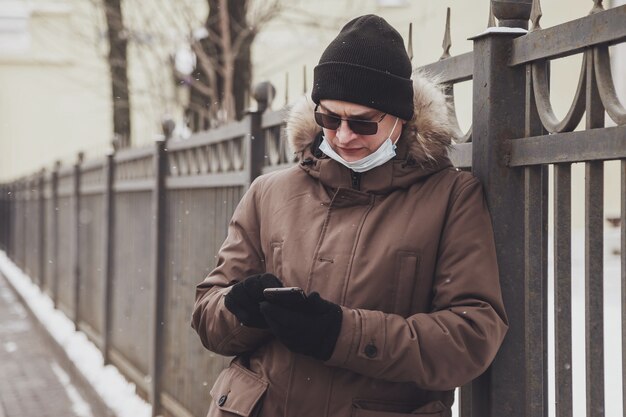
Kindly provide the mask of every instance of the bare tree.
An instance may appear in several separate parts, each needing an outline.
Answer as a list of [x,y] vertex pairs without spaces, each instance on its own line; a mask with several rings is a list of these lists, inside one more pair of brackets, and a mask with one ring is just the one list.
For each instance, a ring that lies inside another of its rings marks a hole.
[[215,124],[241,119],[244,114],[252,76],[251,59],[251,45],[260,28],[280,12],[280,1],[265,2],[264,7],[250,10],[250,0],[208,0],[209,12],[204,27],[207,35],[198,40],[195,36],[190,38],[191,48],[197,59],[197,65],[191,76],[185,78],[191,86],[190,102],[187,108],[188,115],[194,119],[191,124],[194,130],[206,129]]
[[124,26],[121,5],[121,0],[103,0],[104,9],[105,11],[109,44],[108,62],[111,76],[111,86],[113,110],[113,126],[115,137],[115,146],[122,148],[130,147],[131,143],[131,130],[130,107],[127,66],[127,46],[128,36]]

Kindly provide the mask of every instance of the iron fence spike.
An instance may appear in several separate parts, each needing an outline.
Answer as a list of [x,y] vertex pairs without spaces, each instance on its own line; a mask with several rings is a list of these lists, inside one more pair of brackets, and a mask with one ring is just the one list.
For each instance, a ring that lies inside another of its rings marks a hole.
[[593,0],[594,4],[594,5],[591,11],[590,10],[590,14],[594,14],[599,12],[604,11],[603,2],[603,0]]
[[533,0],[531,12],[531,25],[532,23],[531,31],[540,30],[541,28],[540,24],[540,20],[542,16],[542,12],[540,2],[540,0]]
[[442,60],[450,57],[451,40],[450,29],[450,20],[451,10],[449,6],[447,9],[444,37],[442,45],[443,49],[443,53],[439,59]]
[[489,4],[489,9],[488,28],[490,27],[494,27],[496,26],[495,17],[493,13],[492,7],[492,3],[490,1]]
[[287,71],[285,74],[285,103],[283,104],[287,105],[289,101],[289,74]]

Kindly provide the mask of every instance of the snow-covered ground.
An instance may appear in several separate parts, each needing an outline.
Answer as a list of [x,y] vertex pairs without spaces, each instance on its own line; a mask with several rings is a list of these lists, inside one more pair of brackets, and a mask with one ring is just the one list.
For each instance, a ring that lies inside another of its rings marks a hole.
[[[24,299],[38,319],[47,329],[60,346],[64,348],[70,359],[89,382],[111,410],[119,417],[151,417],[151,406],[136,395],[135,385],[127,382],[115,367],[110,365],[104,366],[104,361],[101,353],[95,345],[81,332],[75,331],[73,323],[61,312],[55,309],[49,297],[45,294],[6,256],[5,252],[0,251],[0,269],[3,273]],[[80,405],[80,415],[87,416],[87,410],[84,405]]]
[[[83,333],[75,331],[73,323],[61,311],[53,309],[53,302],[16,267],[4,252],[0,251],[0,269],[20,293],[33,311],[61,346],[67,351],[68,355],[112,410],[120,417],[148,417],[151,413],[151,406],[136,395],[134,385],[127,382],[113,366],[104,366],[101,353],[86,337]],[[622,416],[621,282],[619,251],[619,228],[607,228],[605,232],[604,281],[604,304],[605,382],[605,416]],[[585,417],[585,350],[584,233],[575,230],[572,235],[572,348],[573,400],[574,417]],[[548,314],[549,356],[549,416],[555,416],[554,381],[554,323],[552,241],[550,237],[549,244]],[[454,417],[459,416],[456,405],[453,410]]]

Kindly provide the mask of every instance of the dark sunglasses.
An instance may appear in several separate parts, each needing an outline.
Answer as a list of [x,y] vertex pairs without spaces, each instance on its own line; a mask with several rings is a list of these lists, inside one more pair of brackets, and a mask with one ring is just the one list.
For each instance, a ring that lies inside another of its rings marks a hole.
[[382,115],[378,121],[364,120],[341,118],[337,116],[324,113],[317,111],[319,104],[315,109],[315,120],[318,125],[326,129],[335,130],[339,129],[341,122],[345,120],[348,124],[349,128],[355,133],[361,135],[373,135],[377,133],[378,129],[378,125],[383,119],[387,113],[382,114]]

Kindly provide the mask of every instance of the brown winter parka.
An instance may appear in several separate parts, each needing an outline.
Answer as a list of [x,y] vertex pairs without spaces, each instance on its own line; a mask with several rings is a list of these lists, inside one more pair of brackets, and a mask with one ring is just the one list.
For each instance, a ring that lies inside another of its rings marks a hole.
[[[455,388],[480,375],[492,361],[508,328],[502,302],[491,223],[480,183],[470,174],[453,168],[446,155],[451,135],[446,102],[441,90],[419,73],[414,75],[415,117],[404,126],[395,159],[359,175],[319,153],[319,128],[314,124],[312,104],[304,98],[292,108],[288,121],[288,140],[299,157],[298,166],[259,177],[248,190],[235,211],[218,258],[218,265],[197,288],[192,324],[206,348],[219,354],[236,356],[229,367],[220,374],[210,392],[208,416],[317,417],[356,417],[449,416]],[[224,305],[224,297],[233,284],[251,275],[266,272],[276,274],[286,286],[299,286],[343,307],[341,331],[331,358],[325,362],[291,352],[267,330],[244,327]]]

